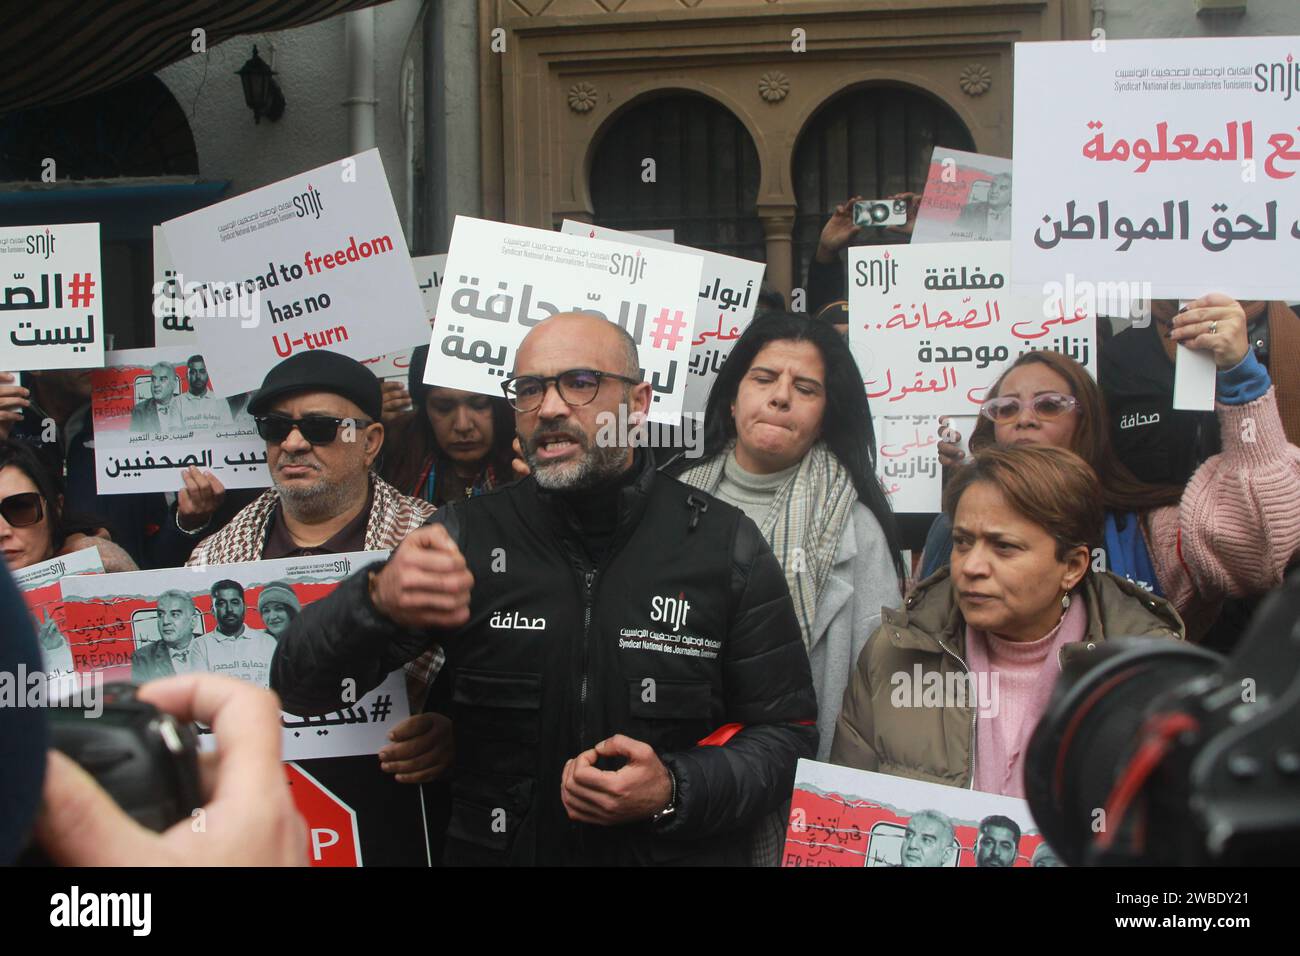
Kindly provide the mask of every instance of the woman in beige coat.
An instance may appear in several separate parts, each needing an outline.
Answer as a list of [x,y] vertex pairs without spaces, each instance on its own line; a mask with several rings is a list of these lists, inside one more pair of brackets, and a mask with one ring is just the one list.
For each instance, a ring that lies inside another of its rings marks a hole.
[[945,493],[945,511],[954,525],[951,569],[926,579],[898,610],[890,609],[860,655],[837,722],[830,760],[842,765],[1014,796],[1023,796],[1023,755],[1065,660],[1089,653],[1110,636],[1184,638],[1184,625],[1169,603],[1114,575],[1092,570],[1092,554],[1102,535],[1103,503],[1095,473],[1074,453],[1051,447],[990,447],[954,477]]

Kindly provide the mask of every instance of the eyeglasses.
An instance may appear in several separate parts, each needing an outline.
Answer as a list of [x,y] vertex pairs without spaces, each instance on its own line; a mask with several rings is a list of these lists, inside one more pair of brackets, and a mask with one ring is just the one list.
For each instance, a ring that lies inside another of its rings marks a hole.
[[45,512],[41,494],[34,492],[28,492],[8,496],[0,501],[0,514],[11,527],[28,527],[39,523],[44,517]]
[[374,423],[369,420],[311,415],[298,419],[275,414],[255,417],[258,434],[266,441],[277,443],[283,442],[294,428],[297,428],[302,438],[312,445],[324,445],[335,441],[339,427],[345,423],[363,427]]
[[[1079,409],[1079,400],[1073,396],[1052,392],[1036,395],[1029,403],[1035,417],[1043,421],[1053,420],[1068,412]],[[1006,423],[1018,418],[1024,404],[1020,398],[1008,396],[986,400],[981,406],[980,413],[995,423]]]
[[553,376],[518,376],[503,382],[501,386],[506,398],[513,408],[520,412],[530,412],[540,407],[551,383],[555,383],[561,399],[571,406],[583,406],[593,401],[599,390],[603,377],[631,384],[639,384],[639,380],[617,374],[589,369],[572,369]]

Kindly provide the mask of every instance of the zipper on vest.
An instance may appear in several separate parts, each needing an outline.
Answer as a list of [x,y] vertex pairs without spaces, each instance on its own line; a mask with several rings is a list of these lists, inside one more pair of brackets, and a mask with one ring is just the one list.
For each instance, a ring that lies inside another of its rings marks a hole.
[[592,569],[584,570],[584,608],[582,677],[580,688],[580,746],[586,748],[586,705],[588,693],[589,633],[593,608],[593,586],[597,571]]
[[[970,756],[969,771],[969,780],[968,789],[974,790],[974,777],[977,741],[976,732],[976,723],[978,711],[978,707],[973,705],[971,716]],[[968,677],[972,676],[970,670],[962,658],[948,648],[942,641],[938,641],[942,649],[959,663]]]

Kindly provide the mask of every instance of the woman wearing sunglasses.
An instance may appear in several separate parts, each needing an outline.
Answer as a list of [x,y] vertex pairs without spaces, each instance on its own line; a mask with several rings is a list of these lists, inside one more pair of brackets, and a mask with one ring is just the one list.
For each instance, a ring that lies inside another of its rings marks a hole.
[[87,547],[98,547],[106,571],[133,571],[139,568],[125,551],[103,536],[95,522],[64,515],[62,491],[56,480],[24,443],[10,439],[0,440],[0,550],[10,570],[18,570]]
[[415,410],[391,424],[393,436],[386,445],[382,473],[385,479],[404,492],[440,507],[447,501],[474,496],[515,478],[512,469],[512,443],[515,433],[515,413],[503,398],[425,384],[423,380],[429,346],[421,346],[413,351],[408,376],[408,388]]
[[[1212,354],[1218,369],[1216,403],[1224,450],[1201,465],[1185,488],[1142,483],[1112,453],[1109,422],[1099,388],[1081,365],[1055,352],[1031,352],[1022,356],[993,384],[970,442],[973,452],[992,445],[1042,444],[1071,449],[1097,472],[1106,513],[1103,544],[1105,567],[1169,600],[1200,636],[1213,621],[1224,597],[1260,594],[1280,583],[1284,569],[1300,550],[1300,450],[1287,443],[1268,374],[1250,350],[1242,306],[1224,295],[1212,294],[1191,303],[1174,321],[1170,337],[1190,348]],[[951,523],[941,514],[928,536],[922,573],[926,577],[947,562],[951,549]]]

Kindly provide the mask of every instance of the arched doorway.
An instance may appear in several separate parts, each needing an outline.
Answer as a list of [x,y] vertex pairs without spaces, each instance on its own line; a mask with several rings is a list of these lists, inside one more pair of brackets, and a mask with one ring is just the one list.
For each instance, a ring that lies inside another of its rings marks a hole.
[[97,222],[101,225],[104,325],[115,349],[143,346],[153,343],[153,269],[152,226],[215,201],[230,185],[226,181],[198,182],[199,165],[195,142],[185,111],[164,83],[151,74],[77,100],[10,113],[0,124],[0,203],[0,225],[24,225],[66,222]]
[[[734,114],[706,96],[689,93],[676,93],[647,100],[623,112],[606,130],[593,153],[588,173],[595,223],[620,230],[674,229],[676,242],[757,261],[765,261],[764,231],[755,209],[760,177],[758,153],[747,130]],[[654,159],[654,181],[645,182],[646,159]]]
[[65,103],[28,109],[8,116],[0,126],[0,181],[41,181],[44,160],[54,158],[58,181],[189,175],[198,175],[198,162],[194,140],[185,113],[165,85],[153,75],[140,77],[122,86]]
[[[968,129],[953,110],[937,98],[919,90],[898,85],[873,85],[846,90],[823,105],[804,128],[797,145],[792,170],[797,209],[793,238],[796,275],[804,275],[822,228],[837,204],[854,194],[872,200],[901,192],[922,192],[933,147],[940,146],[974,152],[974,141]],[[854,244],[899,241],[898,235],[865,229]]]

